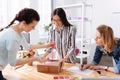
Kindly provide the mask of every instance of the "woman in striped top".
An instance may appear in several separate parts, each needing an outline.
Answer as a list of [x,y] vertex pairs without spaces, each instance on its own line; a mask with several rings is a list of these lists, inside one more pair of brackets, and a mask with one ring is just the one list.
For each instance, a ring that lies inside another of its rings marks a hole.
[[[62,62],[65,62],[63,61],[68,62],[75,63],[76,61],[76,56],[74,52],[75,48],[75,40],[76,32],[76,28],[67,21],[66,15],[65,11],[61,8],[57,8],[53,11],[51,19],[52,23],[52,25],[49,29],[49,42],[55,42],[56,46],[56,49],[59,55],[61,63]],[[44,57],[48,55],[51,51],[49,49],[44,56]]]

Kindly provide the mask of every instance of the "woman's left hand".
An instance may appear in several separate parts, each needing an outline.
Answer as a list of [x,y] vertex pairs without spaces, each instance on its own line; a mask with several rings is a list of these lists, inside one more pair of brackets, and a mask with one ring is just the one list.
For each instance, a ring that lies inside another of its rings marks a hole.
[[65,62],[64,59],[59,60],[60,64],[62,62]]
[[45,62],[46,60],[47,62],[47,58],[38,56],[34,57],[37,59],[35,60],[41,63]]
[[62,59],[63,60],[59,60],[59,62],[61,65],[60,66],[62,70],[64,65],[64,60]]

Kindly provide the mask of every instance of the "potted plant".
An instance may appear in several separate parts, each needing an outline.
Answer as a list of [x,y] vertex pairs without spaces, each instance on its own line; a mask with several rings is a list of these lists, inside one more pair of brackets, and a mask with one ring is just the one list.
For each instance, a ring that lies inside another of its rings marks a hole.
[[38,42],[39,45],[43,45],[45,43],[41,41]]
[[45,31],[48,31],[50,26],[53,24],[51,23],[49,24],[44,26]]

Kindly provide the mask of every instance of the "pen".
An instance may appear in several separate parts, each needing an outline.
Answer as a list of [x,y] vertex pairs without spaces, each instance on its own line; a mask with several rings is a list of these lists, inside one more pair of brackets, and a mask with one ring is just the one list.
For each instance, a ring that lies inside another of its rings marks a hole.
[[105,76],[105,74],[101,71],[98,71],[96,72],[102,76]]
[[84,64],[82,64],[81,67],[82,69],[84,66]]
[[101,71],[97,71],[98,74],[101,74]]
[[81,70],[83,70],[84,64],[81,64]]

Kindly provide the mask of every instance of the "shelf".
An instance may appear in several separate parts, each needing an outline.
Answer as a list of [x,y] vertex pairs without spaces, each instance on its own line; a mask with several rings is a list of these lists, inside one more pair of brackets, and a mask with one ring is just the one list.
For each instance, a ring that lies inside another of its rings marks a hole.
[[120,14],[120,11],[115,11],[117,12],[112,12],[112,14]]
[[81,7],[85,5],[86,7],[89,6],[87,7],[91,6],[92,8],[92,5],[90,5],[82,3],[77,3],[79,4],[73,4],[61,6],[56,7],[59,8],[60,7],[64,8],[77,7]]
[[80,53],[75,57],[80,58],[85,58],[89,56],[88,54],[80,54]]
[[[67,21],[74,22],[81,22],[82,20],[69,20]],[[84,20],[86,22],[91,22],[91,20]]]

